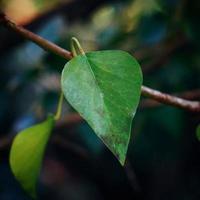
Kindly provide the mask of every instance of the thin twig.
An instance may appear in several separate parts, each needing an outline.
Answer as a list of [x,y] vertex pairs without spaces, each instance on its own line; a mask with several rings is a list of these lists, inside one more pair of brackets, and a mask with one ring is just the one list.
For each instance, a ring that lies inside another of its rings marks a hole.
[[[200,89],[195,89],[197,90],[192,90],[183,92],[181,93],[177,93],[173,94],[173,96],[177,96],[177,97],[189,100],[200,100]],[[162,105],[164,105],[159,102],[155,100],[151,99],[145,99],[140,101],[140,106],[139,104],[140,109],[153,108],[154,108]]]
[[18,33],[25,38],[35,43],[45,50],[46,51],[51,52],[60,56],[68,60],[72,58],[72,56],[71,52],[68,51],[51,42],[46,40],[38,35],[31,32],[21,26],[17,25],[12,21],[5,15],[1,13],[0,14],[0,23],[1,23],[8,28]]
[[[1,23],[8,28],[18,33],[27,39],[28,39],[35,43],[47,51],[49,51],[67,59],[71,59],[72,57],[72,53],[60,47],[53,43],[48,41],[37,35],[29,31],[22,27],[17,25],[9,19],[6,15],[2,14],[0,14],[0,23]],[[187,100],[167,94],[161,92],[147,87],[146,86],[142,86],[141,91],[142,95],[143,95],[150,98],[155,100],[161,103],[173,106],[184,109],[188,111],[195,112],[200,112],[200,102],[196,101],[191,101]]]
[[166,104],[180,108],[193,112],[200,112],[200,102],[198,101],[192,101],[183,99],[179,97],[174,96],[164,93],[161,92],[150,88],[145,86],[142,86],[142,95],[148,97],[161,103]]

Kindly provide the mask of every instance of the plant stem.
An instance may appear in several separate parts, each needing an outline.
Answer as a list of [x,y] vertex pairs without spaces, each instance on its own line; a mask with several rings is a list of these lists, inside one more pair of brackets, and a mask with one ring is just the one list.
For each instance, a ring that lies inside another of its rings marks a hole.
[[[71,39],[71,49],[73,57],[77,56],[77,55],[82,54],[80,55],[85,55],[85,53],[80,44],[77,38],[73,37]],[[79,54],[77,52],[78,49],[79,53]]]
[[[1,13],[0,14],[0,23],[11,30],[12,30],[18,33],[27,39],[30,40],[38,45],[44,49],[44,50],[49,51],[67,59],[72,59],[74,53],[75,56],[77,54],[75,48],[76,47],[74,47],[73,54],[72,53],[62,48],[51,42],[46,40],[39,36],[29,31],[22,27],[17,25],[13,22],[5,15]],[[142,86],[141,91],[142,95],[148,97],[157,101],[161,103],[173,106],[184,109],[191,112],[200,112],[200,102],[196,101],[191,101],[187,100],[167,94],[161,92],[147,87],[146,86]],[[76,38],[72,38],[73,42],[77,45],[77,47],[81,54],[85,54],[81,47]]]
[[184,99],[164,93],[161,92],[150,88],[145,86],[142,86],[141,91],[142,89],[142,95],[148,97],[157,101],[161,103],[166,104],[177,107],[193,112],[200,112],[200,102],[198,101],[192,101]]
[[63,98],[64,96],[62,91],[59,98],[59,99],[56,113],[54,117],[54,118],[56,121],[60,119],[61,114],[62,110]]
[[71,52],[68,51],[62,48],[51,42],[46,40],[38,35],[33,33],[22,27],[17,25],[12,21],[5,15],[0,13],[0,23],[11,30],[15,31],[16,32],[25,38],[35,43],[46,51],[51,52],[60,56],[68,60],[72,58],[73,57],[71,53]]

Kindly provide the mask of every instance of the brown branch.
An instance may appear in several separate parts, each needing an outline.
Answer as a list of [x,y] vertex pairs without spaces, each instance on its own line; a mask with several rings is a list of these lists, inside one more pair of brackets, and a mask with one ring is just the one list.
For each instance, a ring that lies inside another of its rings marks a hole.
[[[200,100],[200,89],[196,89],[196,90],[187,91],[177,94],[173,94],[173,96],[177,96],[177,97],[189,100]],[[140,105],[139,105],[141,109],[150,108],[154,108],[162,105],[161,103],[152,99],[143,99],[145,100],[141,100]]]
[[[0,14],[0,23],[1,23],[8,28],[18,33],[27,39],[30,40],[38,45],[44,49],[44,50],[52,52],[58,55],[67,59],[71,59],[72,57],[72,53],[60,47],[53,43],[48,41],[37,35],[27,30],[22,27],[17,25],[13,22],[6,16],[4,14]],[[200,102],[187,100],[167,94],[161,92],[147,87],[146,86],[142,86],[141,90],[142,94],[143,95],[150,98],[155,100],[161,103],[173,106],[187,110],[193,112],[200,112]]]
[[72,58],[72,56],[71,52],[68,51],[51,42],[46,40],[38,35],[35,34],[30,31],[27,30],[21,26],[16,25],[15,23],[10,20],[7,16],[1,13],[0,14],[0,23],[1,23],[6,27],[16,32],[25,38],[35,43],[45,50],[46,51],[51,52],[60,56],[68,60]]
[[147,87],[146,86],[142,86],[142,95],[148,97],[161,103],[166,104],[180,108],[193,112],[200,112],[200,102],[198,101],[192,101],[184,99],[164,93],[161,92]]

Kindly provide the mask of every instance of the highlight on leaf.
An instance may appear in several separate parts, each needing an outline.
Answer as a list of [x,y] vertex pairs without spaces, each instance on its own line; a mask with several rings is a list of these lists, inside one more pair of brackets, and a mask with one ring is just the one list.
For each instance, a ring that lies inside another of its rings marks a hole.
[[33,198],[35,199],[37,195],[36,194],[36,185],[40,171],[42,161],[44,153],[44,151],[54,124],[54,116],[49,116],[45,121],[23,130],[17,134],[12,144],[10,154],[10,163],[11,169],[14,175],[21,185],[24,190]]

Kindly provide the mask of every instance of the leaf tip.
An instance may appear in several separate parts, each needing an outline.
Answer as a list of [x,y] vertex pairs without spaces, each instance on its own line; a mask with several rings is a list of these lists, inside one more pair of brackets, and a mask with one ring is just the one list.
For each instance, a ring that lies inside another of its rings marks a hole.
[[119,159],[120,164],[124,167],[126,159]]
[[126,161],[126,156],[127,150],[124,152],[120,152],[116,153],[116,148],[115,150],[115,151],[114,151],[108,147],[117,159],[122,166],[124,166]]

